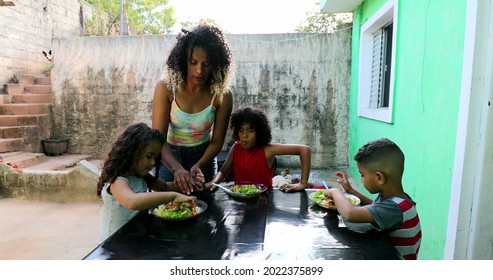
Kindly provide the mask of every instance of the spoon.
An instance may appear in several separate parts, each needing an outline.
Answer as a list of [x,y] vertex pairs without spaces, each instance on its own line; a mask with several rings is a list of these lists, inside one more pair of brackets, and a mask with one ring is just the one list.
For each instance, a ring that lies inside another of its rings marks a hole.
[[213,185],[220,188],[226,192],[229,193],[232,191],[227,188],[219,184],[213,183],[211,184]]
[[325,189],[329,189],[329,188],[326,182],[324,181],[322,181],[323,185],[324,185]]

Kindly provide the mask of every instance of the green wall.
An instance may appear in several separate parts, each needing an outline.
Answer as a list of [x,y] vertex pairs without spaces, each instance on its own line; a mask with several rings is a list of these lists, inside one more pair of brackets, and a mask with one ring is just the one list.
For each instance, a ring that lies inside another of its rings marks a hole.
[[[417,207],[421,222],[423,236],[419,259],[442,259],[445,243],[454,157],[456,132],[461,81],[465,23],[466,0],[427,0],[399,1],[398,8],[394,89],[394,123],[390,124],[357,116],[357,102],[359,47],[359,35],[361,27],[387,0],[366,0],[354,12],[351,90],[350,95],[350,172],[353,178],[359,179],[359,174],[353,158],[359,147],[372,140],[386,137],[397,143],[406,155],[405,169],[403,181],[404,189],[417,203]],[[360,182],[358,188],[365,190]]]

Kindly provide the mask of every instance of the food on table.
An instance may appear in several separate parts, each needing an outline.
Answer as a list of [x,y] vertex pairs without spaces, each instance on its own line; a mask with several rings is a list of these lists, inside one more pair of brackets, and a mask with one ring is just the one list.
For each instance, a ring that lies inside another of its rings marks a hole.
[[[312,199],[318,204],[323,207],[328,208],[335,208],[335,204],[332,198],[326,198],[324,194],[325,192],[325,190],[318,190],[312,195]],[[352,197],[348,195],[346,195],[346,198],[354,205],[358,204],[357,203],[357,201]]]
[[156,216],[168,219],[182,219],[192,217],[197,215],[196,208],[196,204],[189,202],[183,202],[179,203],[171,202],[170,203],[161,205],[154,209],[153,212]]
[[231,191],[236,193],[248,195],[252,195],[260,193],[260,192],[259,188],[255,185],[251,184],[247,185],[235,185],[229,189],[231,190]]

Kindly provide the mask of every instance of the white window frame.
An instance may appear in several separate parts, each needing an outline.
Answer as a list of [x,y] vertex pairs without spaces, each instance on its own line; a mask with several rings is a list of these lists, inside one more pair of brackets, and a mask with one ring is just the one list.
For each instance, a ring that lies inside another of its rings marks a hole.
[[[358,80],[358,115],[364,117],[389,123],[393,123],[393,105],[395,66],[396,62],[395,58],[397,35],[397,0],[390,0],[380,8],[361,28],[359,62],[360,62]],[[390,74],[388,107],[379,107],[370,106],[371,83],[372,67],[376,65],[373,59],[373,46],[374,34],[389,25],[393,22],[392,35],[391,65]]]

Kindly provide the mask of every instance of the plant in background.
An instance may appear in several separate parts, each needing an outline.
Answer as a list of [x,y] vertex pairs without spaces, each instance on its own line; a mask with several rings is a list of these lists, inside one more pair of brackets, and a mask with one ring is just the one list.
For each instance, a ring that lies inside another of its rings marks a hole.
[[303,33],[331,33],[344,28],[352,26],[352,13],[323,13],[319,11],[312,11],[306,13],[307,19],[302,23],[296,27],[295,31]]
[[[133,35],[142,35],[146,34],[153,35],[169,33],[176,21],[174,14],[174,7],[168,6],[169,0],[124,0],[123,10],[126,15],[128,23],[128,27]],[[122,34],[121,30],[119,30],[120,22],[120,1],[96,0],[87,0],[87,2],[93,6],[97,12],[89,19],[86,22],[87,35],[102,36],[107,36],[113,34]]]
[[53,68],[53,64],[52,63],[48,63],[44,65],[43,73],[48,76],[52,75],[51,74],[52,68]]

